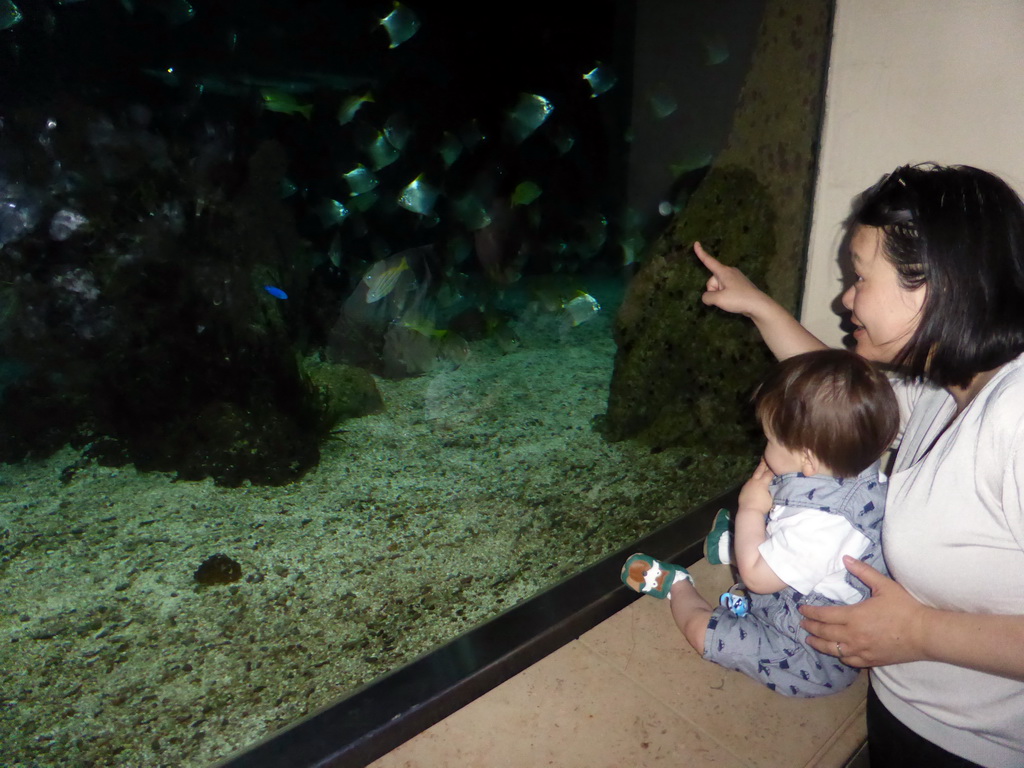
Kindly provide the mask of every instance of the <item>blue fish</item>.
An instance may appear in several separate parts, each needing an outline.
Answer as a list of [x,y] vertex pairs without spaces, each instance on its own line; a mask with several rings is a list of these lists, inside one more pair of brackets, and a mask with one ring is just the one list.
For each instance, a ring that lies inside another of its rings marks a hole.
[[287,293],[283,290],[277,287],[269,285],[264,286],[264,288],[269,294],[276,298],[280,300],[284,300],[288,299]]

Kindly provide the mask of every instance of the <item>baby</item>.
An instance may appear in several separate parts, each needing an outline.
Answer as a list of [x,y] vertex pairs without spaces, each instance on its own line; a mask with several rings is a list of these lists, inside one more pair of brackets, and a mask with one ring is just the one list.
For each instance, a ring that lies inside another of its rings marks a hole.
[[878,461],[897,435],[899,423],[898,403],[886,377],[858,355],[842,350],[823,350],[791,357],[780,362],[755,394],[756,413],[768,442],[761,462],[740,492],[730,555],[727,512],[720,512],[707,545],[709,562],[734,562],[750,600],[726,592],[719,607],[713,608],[698,594],[686,569],[642,554],[631,555],[622,569],[622,581],[634,591],[669,599],[674,620],[689,643],[707,659],[742,672],[786,696],[814,697],[837,692],[854,683],[860,671],[807,646],[797,606],[851,604],[870,596],[870,590],[845,570],[843,555],[858,558],[885,572],[879,543],[886,488]]

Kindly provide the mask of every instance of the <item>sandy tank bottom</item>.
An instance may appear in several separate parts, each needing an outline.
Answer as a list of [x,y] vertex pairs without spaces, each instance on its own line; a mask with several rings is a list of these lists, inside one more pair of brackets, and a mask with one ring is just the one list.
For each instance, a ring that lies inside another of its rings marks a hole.
[[[0,468],[0,762],[7,766],[206,766],[288,724],[546,588],[722,491],[749,470],[752,460],[667,450],[656,454],[633,442],[610,444],[592,429],[592,418],[604,412],[614,353],[608,312],[571,330],[551,315],[520,323],[521,347],[505,355],[492,341],[477,342],[463,367],[400,381],[378,381],[387,409],[381,414],[347,422],[323,448],[322,464],[299,482],[283,487],[218,488],[210,482],[177,482],[169,475],[89,465],[65,474],[81,457],[69,449],[42,461]],[[220,552],[241,563],[242,579],[232,584],[199,588],[192,575],[201,562]]]

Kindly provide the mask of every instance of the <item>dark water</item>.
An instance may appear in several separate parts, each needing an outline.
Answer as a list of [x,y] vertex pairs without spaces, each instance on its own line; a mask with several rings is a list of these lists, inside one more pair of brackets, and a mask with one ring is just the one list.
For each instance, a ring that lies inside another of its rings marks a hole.
[[[699,478],[684,474],[694,456],[605,443],[590,425],[603,410],[614,352],[610,319],[644,250],[684,202],[724,141],[759,19],[760,5],[649,3],[638,16],[635,3],[416,3],[0,0],[0,460],[0,587],[3,591],[4,733],[0,761],[13,765],[201,765],[226,755],[544,588],[719,491],[739,469],[724,460]],[[215,553],[231,558],[223,584],[198,585],[192,574]]]

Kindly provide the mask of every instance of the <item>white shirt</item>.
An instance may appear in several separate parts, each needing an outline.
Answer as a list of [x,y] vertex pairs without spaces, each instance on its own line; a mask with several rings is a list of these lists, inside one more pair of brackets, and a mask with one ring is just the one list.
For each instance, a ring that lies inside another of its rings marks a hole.
[[862,595],[846,580],[847,572],[842,560],[844,554],[859,559],[870,546],[870,541],[843,516],[819,510],[796,507],[778,506],[772,509],[766,529],[767,539],[758,547],[761,556],[774,573],[785,583],[805,595],[815,592],[842,603],[851,604],[861,601]]
[[[928,606],[954,611],[1024,615],[1024,361],[1024,355],[1005,365],[954,420],[955,402],[945,390],[931,385],[895,384],[903,412],[909,413],[889,487],[883,530],[883,553],[893,577],[914,597]],[[1024,766],[1024,683],[943,663],[921,661],[876,668],[872,671],[874,687],[884,705],[908,727],[947,750],[986,766]]]

